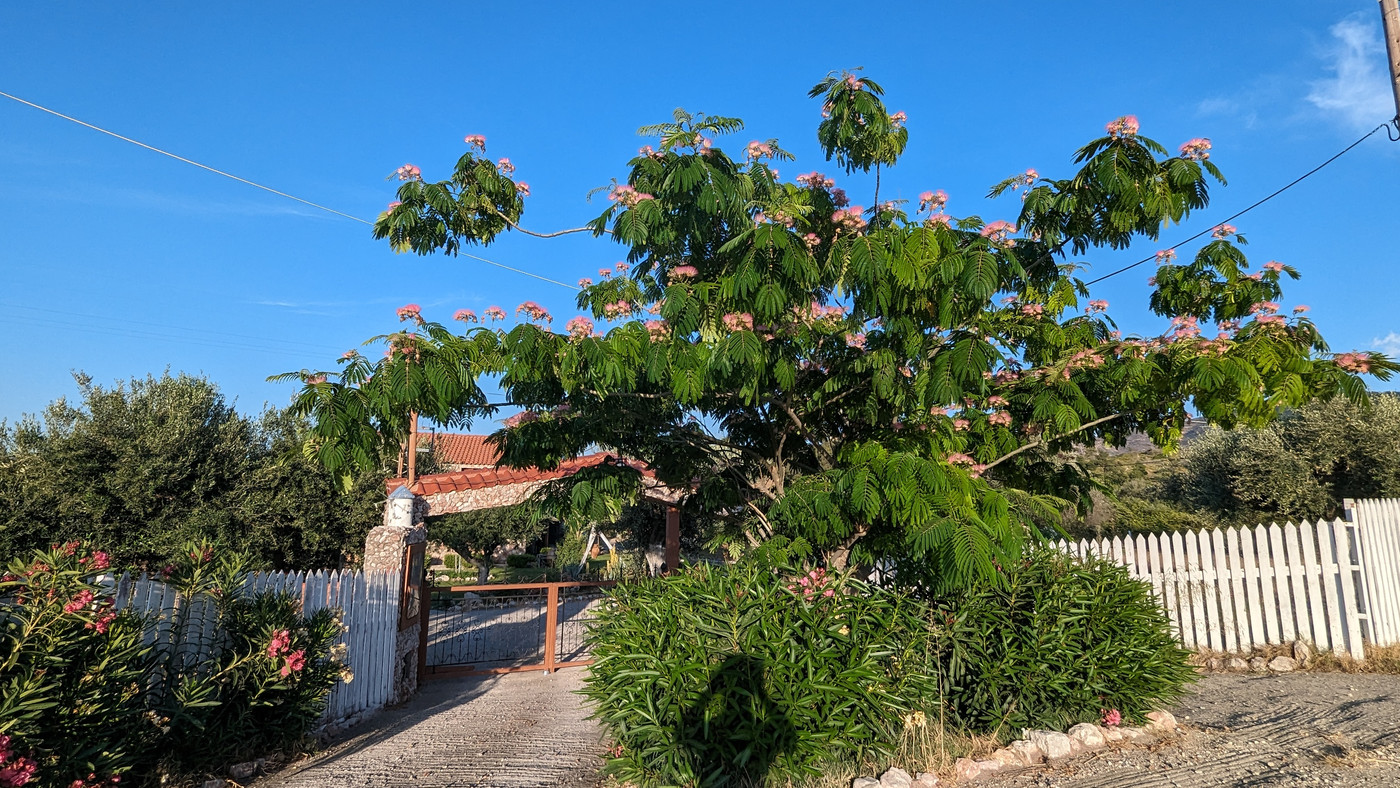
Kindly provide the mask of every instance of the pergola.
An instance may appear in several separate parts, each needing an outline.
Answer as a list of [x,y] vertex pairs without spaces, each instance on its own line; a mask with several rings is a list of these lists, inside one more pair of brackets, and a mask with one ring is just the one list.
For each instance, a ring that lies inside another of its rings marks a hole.
[[642,475],[643,497],[665,504],[667,508],[664,560],[668,570],[679,566],[679,502],[685,491],[664,484],[639,462],[603,453],[595,453],[564,462],[554,469],[494,467],[418,476],[410,486],[406,477],[386,480],[386,494],[404,487],[415,496],[415,520],[433,516],[514,505],[522,502],[546,483],[569,476],[582,469],[608,463],[634,468]]

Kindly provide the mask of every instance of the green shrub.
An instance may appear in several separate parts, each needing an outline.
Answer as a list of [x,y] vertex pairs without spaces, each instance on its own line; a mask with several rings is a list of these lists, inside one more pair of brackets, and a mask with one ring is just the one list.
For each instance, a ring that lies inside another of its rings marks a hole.
[[0,752],[8,753],[0,773],[0,785],[22,785],[20,775],[27,770],[32,784],[67,786],[95,774],[102,780],[125,776],[148,759],[160,733],[148,714],[146,700],[139,688],[151,663],[151,649],[143,643],[144,621],[128,613],[114,614],[109,591],[91,581],[107,564],[105,553],[88,554],[72,544],[36,553],[29,563],[14,559],[0,582],[0,735]]
[[1025,727],[1063,730],[1073,723],[1097,721],[1104,709],[1119,709],[1124,719],[1140,720],[1145,713],[1179,697],[1195,674],[1170,631],[1168,620],[1145,582],[1132,578],[1124,567],[1097,559],[1082,561],[1046,548],[1034,551],[1022,565],[1003,573],[1004,584],[984,584],[934,605],[942,624],[936,628],[950,720],[973,731],[1016,730]]
[[0,583],[0,753],[4,754],[0,785],[76,786],[161,784],[188,774],[218,770],[232,762],[287,747],[305,735],[317,721],[341,667],[331,645],[340,629],[334,610],[303,617],[296,601],[286,594],[260,594],[248,600],[226,590],[242,588],[245,576],[238,555],[215,561],[208,545],[190,546],[185,560],[168,568],[166,581],[178,590],[178,600],[170,619],[157,623],[129,612],[114,613],[110,574],[104,585],[96,582],[106,569],[107,557],[71,543],[10,564]]
[[925,605],[845,578],[829,578],[820,571],[794,577],[753,566],[713,567],[701,565],[660,580],[618,586],[590,632],[594,660],[585,692],[615,743],[607,769],[624,781],[644,785],[718,786],[762,782],[813,773],[815,764],[832,760],[864,761],[890,752],[897,744],[903,716],[936,705],[936,678],[928,668],[929,644]]
[[537,566],[537,557],[533,555],[523,554],[512,554],[507,556],[506,563],[509,568],[533,568]]

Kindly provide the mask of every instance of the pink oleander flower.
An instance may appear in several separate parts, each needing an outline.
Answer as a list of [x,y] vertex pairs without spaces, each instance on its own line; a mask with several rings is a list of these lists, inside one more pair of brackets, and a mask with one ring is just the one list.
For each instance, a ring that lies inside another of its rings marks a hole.
[[565,327],[570,336],[576,339],[580,339],[585,338],[591,335],[594,329],[594,322],[589,318],[582,316],[577,316],[566,322]]
[[405,164],[396,170],[396,174],[400,181],[421,180],[421,172],[420,168],[411,164]]
[[670,279],[678,281],[683,281],[695,278],[698,274],[698,270],[694,266],[686,265],[682,265],[671,268],[670,275]]
[[907,121],[907,114],[902,111],[898,111],[888,117],[892,125],[897,128],[903,126]]
[[28,784],[38,770],[37,762],[29,758],[21,756],[11,761],[0,761],[0,788],[17,788]]
[[1192,138],[1179,147],[1180,156],[1185,159],[1192,160],[1204,160],[1209,158],[1209,152],[1212,146],[1209,138]]
[[475,312],[470,309],[459,309],[454,314],[453,320],[471,323],[475,323],[478,322],[478,318]]
[[266,651],[267,657],[275,659],[287,653],[290,648],[291,639],[289,630],[284,629],[275,631]]
[[465,136],[464,142],[470,146],[478,148],[481,152],[485,152],[485,146],[486,140],[485,135],[473,134]]
[[99,634],[104,634],[109,630],[111,623],[116,619],[117,614],[111,610],[107,610],[99,615],[94,621],[84,624],[84,628],[94,630]]
[[1263,268],[1268,271],[1279,272],[1283,271],[1285,266],[1281,263],[1277,261],[1269,261],[1264,264]]
[[1213,239],[1224,240],[1230,236],[1237,235],[1238,231],[1235,226],[1227,224],[1222,224],[1214,228],[1212,235]]
[[1009,241],[1009,235],[1017,231],[1016,225],[1000,219],[987,224],[980,230],[980,234],[996,245],[1005,244],[1010,246],[1015,244]]
[[494,321],[503,320],[508,316],[503,309],[498,306],[492,306],[483,311],[483,317]]
[[95,551],[92,555],[90,569],[97,571],[104,570],[110,567],[110,557],[105,551]]
[[522,182],[516,182],[516,191],[523,197],[530,197],[530,188],[528,183]]
[[1120,725],[1122,721],[1122,715],[1118,709],[1111,709],[1107,710],[1101,710],[1101,718],[1102,724],[1106,727],[1114,727]]
[[625,184],[618,184],[611,189],[608,196],[610,200],[615,201],[627,207],[633,207],[644,201],[654,199],[653,195],[645,193],[637,192],[632,186]]
[[87,589],[83,589],[70,601],[63,606],[63,613],[75,613],[85,608],[92,603],[94,596],[93,592]]
[[1310,307],[1306,305],[1299,305],[1294,307],[1292,311],[1295,315],[1305,313],[1309,311]]
[[523,312],[532,320],[542,320],[548,323],[552,321],[552,317],[548,311],[535,302],[531,301],[527,301],[519,305],[515,311],[517,315]]
[[416,304],[408,304],[396,310],[396,313],[401,322],[409,320],[421,321],[421,307]]
[[305,666],[305,654],[304,650],[298,650],[288,655],[280,671],[281,676],[286,677],[293,673],[300,672]]
[[1101,313],[1106,311],[1109,305],[1108,300],[1097,299],[1093,300],[1090,300],[1086,309],[1086,313]]
[[1135,115],[1124,115],[1110,122],[1106,125],[1106,130],[1109,135],[1116,138],[1121,137],[1133,136],[1139,131],[1139,121]]
[[730,313],[723,316],[722,320],[724,325],[729,331],[734,332],[742,330],[753,330],[753,318],[751,314],[745,313]]
[[497,163],[498,169],[503,173],[508,175],[514,173],[516,169],[515,165],[511,162],[509,158],[503,158],[499,159]]
[[988,416],[988,422],[993,425],[1000,426],[1010,426],[1012,422],[1012,417],[1010,413],[1003,411],[996,411]]

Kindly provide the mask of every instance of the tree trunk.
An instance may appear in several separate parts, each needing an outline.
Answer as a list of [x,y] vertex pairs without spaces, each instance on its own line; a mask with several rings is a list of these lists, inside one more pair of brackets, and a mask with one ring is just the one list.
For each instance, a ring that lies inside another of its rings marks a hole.
[[488,584],[491,565],[490,554],[480,560],[478,571],[478,584]]

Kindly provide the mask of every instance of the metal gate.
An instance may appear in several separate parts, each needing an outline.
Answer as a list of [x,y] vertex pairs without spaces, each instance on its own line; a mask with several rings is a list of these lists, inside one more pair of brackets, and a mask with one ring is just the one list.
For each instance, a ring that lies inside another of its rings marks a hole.
[[585,640],[587,627],[614,582],[561,582],[547,583],[452,586],[434,587],[427,639],[425,678],[565,668],[591,664]]

